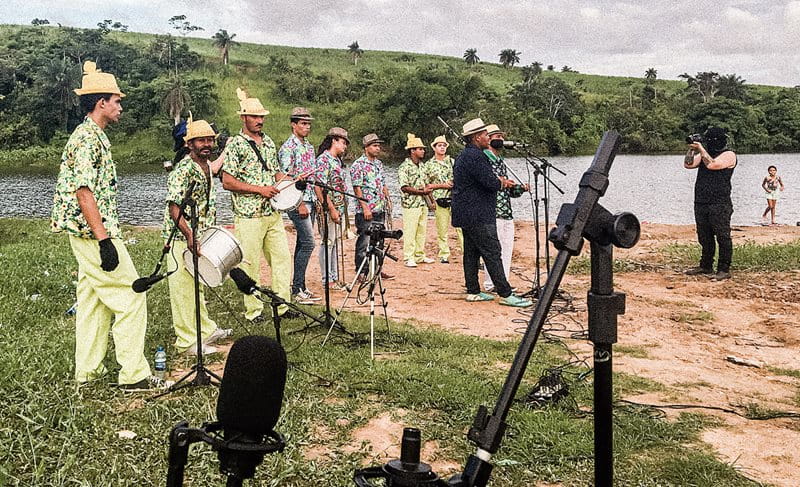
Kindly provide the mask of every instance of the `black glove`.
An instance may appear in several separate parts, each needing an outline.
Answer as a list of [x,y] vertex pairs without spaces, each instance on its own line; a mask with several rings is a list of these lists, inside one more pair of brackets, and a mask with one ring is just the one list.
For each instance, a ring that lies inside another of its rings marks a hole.
[[119,264],[119,259],[117,251],[110,237],[103,239],[99,243],[101,263],[101,267],[105,272],[110,272],[116,269]]

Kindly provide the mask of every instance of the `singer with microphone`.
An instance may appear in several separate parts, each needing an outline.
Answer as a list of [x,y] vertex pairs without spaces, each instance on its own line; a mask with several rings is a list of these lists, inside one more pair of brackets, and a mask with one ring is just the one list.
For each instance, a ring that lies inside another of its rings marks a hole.
[[[530,189],[527,184],[515,184],[509,187],[504,187],[497,192],[496,213],[496,222],[497,234],[501,249],[501,259],[505,276],[509,279],[514,242],[515,228],[511,202],[511,198],[518,198]],[[508,178],[508,173],[505,162],[500,154],[500,150],[507,147],[511,148],[523,145],[504,140],[505,133],[501,131],[497,125],[491,124],[486,128],[490,139],[490,147],[483,150],[490,162],[495,173],[501,177]],[[484,289],[489,293],[495,289],[490,275],[484,271]]]
[[117,362],[121,365],[118,377],[119,388],[130,391],[164,387],[164,381],[153,376],[143,350],[147,325],[146,296],[133,292],[131,284],[138,274],[123,242],[118,216],[116,167],[110,149],[111,145],[104,129],[110,124],[118,122],[122,112],[122,93],[113,74],[100,71],[94,62],[85,61],[81,88],[73,90],[79,97],[80,107],[87,117],[74,130],[64,148],[54,195],[51,222],[51,231],[68,233],[71,248],[78,265],[77,306],[75,329],[75,380],[81,384],[102,377],[107,371],[103,361],[107,352],[109,331],[113,319],[113,335]]
[[464,239],[463,267],[467,292],[466,301],[471,302],[490,301],[494,299],[491,295],[480,291],[478,276],[478,262],[482,258],[500,297],[500,304],[517,307],[527,307],[533,303],[513,294],[502,267],[501,251],[496,228],[496,204],[498,191],[514,185],[513,181],[494,174],[489,160],[484,151],[491,146],[486,124],[478,117],[464,124],[462,134],[466,142],[466,148],[457,156],[454,166],[454,181],[452,195],[452,226],[462,228]]
[[[195,236],[180,208],[190,188],[190,196],[195,202],[198,219],[198,233],[201,233],[216,223],[216,191],[209,162],[216,139],[216,133],[206,120],[193,121],[190,117],[187,123],[187,132],[184,138],[189,153],[175,165],[168,178],[166,204],[161,237],[168,240],[176,224],[179,230],[173,242],[172,249],[176,269],[170,270],[168,279],[172,319],[176,337],[175,347],[181,352],[197,354],[196,337],[194,282],[192,275],[186,270],[182,256],[186,248],[193,249]],[[232,329],[221,329],[209,316],[201,287],[200,298],[201,332],[203,345],[202,353],[207,354],[217,352],[211,343],[231,335]],[[202,251],[198,243],[198,252]]]

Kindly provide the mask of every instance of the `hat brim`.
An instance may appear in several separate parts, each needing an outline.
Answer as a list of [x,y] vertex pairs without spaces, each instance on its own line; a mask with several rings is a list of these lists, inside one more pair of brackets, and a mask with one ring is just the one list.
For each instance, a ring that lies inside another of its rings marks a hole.
[[425,149],[425,146],[423,145],[415,145],[411,146],[407,146],[406,145],[405,150],[409,150],[419,148],[421,148]]
[[482,131],[486,131],[487,125],[482,125],[484,126],[481,126],[466,132],[462,132],[461,136],[468,136],[473,135]]
[[108,91],[110,90],[82,89],[74,89],[73,92],[79,96],[91,94],[115,94],[120,96],[120,98],[124,98],[126,95],[122,92],[118,90],[114,90]]
[[309,116],[302,115],[300,116],[290,116],[290,121],[313,121],[314,119],[313,117]]
[[438,141],[440,142],[435,142],[431,144],[431,148],[435,148],[437,144],[444,144],[446,148],[449,147],[449,143],[445,141]]
[[256,116],[264,116],[269,115],[270,112],[267,110],[262,110],[264,111],[253,112],[237,111],[237,114],[241,116],[243,115]]
[[374,144],[381,144],[385,143],[385,141],[381,139],[375,139],[368,142],[362,145],[365,147],[367,147]]

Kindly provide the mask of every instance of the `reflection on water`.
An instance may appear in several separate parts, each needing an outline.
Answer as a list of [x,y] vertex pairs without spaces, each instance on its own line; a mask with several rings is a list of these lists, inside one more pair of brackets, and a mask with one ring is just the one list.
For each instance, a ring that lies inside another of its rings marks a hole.
[[[683,155],[619,155],[615,160],[611,170],[609,189],[600,202],[612,212],[631,211],[643,221],[678,224],[693,224],[693,186],[696,172],[682,168]],[[769,165],[776,165],[787,188],[777,206],[779,222],[793,225],[800,220],[800,206],[798,202],[795,175],[800,164],[800,154],[758,154],[754,155],[741,155],[733,177],[734,225],[749,225],[757,223],[766,205],[763,191],[760,185]],[[139,225],[159,225],[162,219],[166,189],[166,172],[120,174],[119,212],[122,222]],[[0,176],[0,216],[49,217],[56,175],[13,174]],[[565,177],[552,170],[549,175],[552,182],[564,191],[563,196],[549,184],[549,208],[550,222],[554,221],[561,203],[573,201],[578,189],[578,181],[591,162],[591,156],[579,157],[552,157],[549,162],[565,172]],[[219,224],[232,223],[229,194],[217,179]],[[512,200],[516,219],[533,220],[534,194]],[[533,186],[534,177],[532,168],[522,159],[509,159],[509,165],[516,175]],[[400,209],[396,165],[387,167],[389,185],[396,207]],[[544,219],[544,183],[539,176],[539,216]]]

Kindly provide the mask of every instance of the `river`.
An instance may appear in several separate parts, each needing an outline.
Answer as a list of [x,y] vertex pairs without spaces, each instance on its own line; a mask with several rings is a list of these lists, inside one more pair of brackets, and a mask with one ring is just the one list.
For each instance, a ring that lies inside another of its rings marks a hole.
[[[611,170],[609,188],[600,203],[613,212],[632,211],[642,221],[672,224],[693,224],[693,186],[696,172],[682,169],[683,154],[670,155],[617,155]],[[766,204],[761,184],[769,165],[776,165],[787,189],[777,204],[778,223],[796,225],[800,220],[800,204],[797,187],[800,164],[800,154],[744,154],[739,156],[739,162],[733,176],[733,225],[757,225]],[[166,187],[166,173],[162,171],[152,172],[128,172],[121,166],[119,178],[119,211],[122,222],[138,225],[157,225],[161,223]],[[11,173],[0,174],[0,217],[49,217],[56,176],[55,169],[48,175]],[[554,157],[548,159],[551,164],[567,174],[562,175],[552,169],[549,174],[552,184],[548,184],[549,198],[549,219],[554,221],[561,203],[573,201],[578,189],[577,183],[591,163],[592,156]],[[533,220],[535,202],[532,194],[513,200],[514,217],[518,219]],[[221,224],[232,223],[229,195],[218,182],[218,219]],[[533,183],[532,167],[523,159],[507,159],[511,168],[523,181]],[[400,208],[397,180],[397,164],[387,165],[388,180],[396,208]],[[544,197],[544,180],[539,176],[539,199]],[[539,218],[544,219],[544,201],[539,201]],[[564,191],[563,196],[555,187]]]

